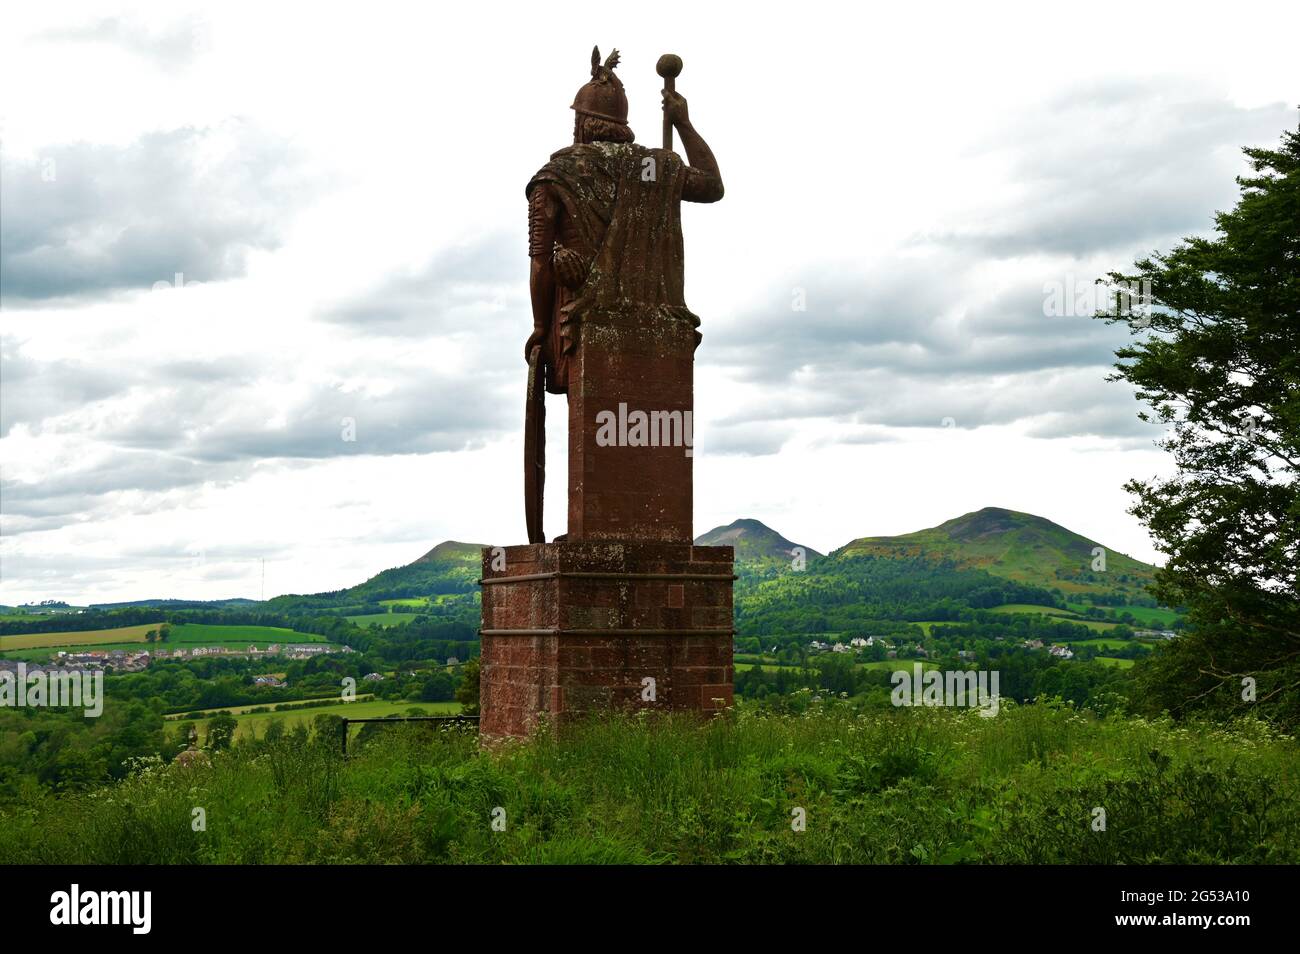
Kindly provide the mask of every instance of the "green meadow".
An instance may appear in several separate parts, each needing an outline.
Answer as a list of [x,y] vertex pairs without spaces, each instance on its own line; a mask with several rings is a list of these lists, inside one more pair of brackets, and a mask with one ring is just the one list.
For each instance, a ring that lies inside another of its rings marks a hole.
[[[6,657],[46,661],[54,651],[82,648],[106,651],[123,650],[137,652],[147,647],[145,637],[148,630],[157,630],[161,623],[155,623],[101,630],[12,635],[0,636],[0,653]],[[170,634],[167,641],[153,644],[157,648],[204,646],[231,647],[245,649],[252,644],[263,650],[273,644],[300,644],[325,642],[323,637],[313,634],[301,633],[287,628],[250,625],[227,625],[184,623],[170,626]]]
[[[455,714],[460,711],[460,704],[453,702],[413,702],[404,700],[392,701],[360,698],[352,703],[335,703],[276,712],[248,712],[252,707],[239,707],[227,710],[215,710],[212,715],[229,710],[235,717],[237,725],[236,738],[244,740],[265,735],[266,729],[271,722],[278,721],[288,730],[300,724],[309,725],[317,716],[326,715],[351,718],[382,718],[405,715],[417,708],[429,716]],[[201,735],[206,733],[209,718],[196,720],[175,720],[185,724],[193,724],[200,727]]]
[[[202,719],[192,720],[184,719],[190,712],[177,712],[165,716],[165,721],[193,721],[206,722],[208,717],[221,712],[227,712],[237,716],[247,713],[252,710],[275,705],[279,703],[253,703],[248,705],[238,706],[213,707],[208,709],[190,710],[201,715]],[[369,700],[373,698],[373,693],[357,694],[356,701],[360,702]],[[321,697],[320,701],[334,701],[339,697],[335,694],[328,697]],[[288,704],[296,705],[309,703],[313,700],[296,700]]]
[[[1093,715],[1058,705],[1018,706],[1005,701],[993,719],[969,710],[928,708],[857,711],[845,704],[819,704],[796,716],[738,708],[704,724],[692,718],[609,716],[485,751],[473,729],[407,722],[356,735],[345,759],[330,725],[277,740],[242,741],[190,767],[153,760],[107,789],[33,798],[0,808],[0,839],[9,863],[107,864],[356,863],[364,864],[503,863],[1255,864],[1300,862],[1300,760],[1295,740],[1254,719],[1218,726]],[[206,831],[191,830],[194,805],[206,807]],[[1106,811],[1105,830],[1093,827],[1098,805]],[[493,830],[493,816],[506,819],[505,830]]]
[[1149,650],[1149,644],[1136,640],[1127,641],[1111,638],[1098,637],[1084,640],[1076,640],[1070,641],[1069,645],[1073,647],[1091,647],[1101,649],[1116,649],[1134,646],[1138,646]]
[[418,614],[402,612],[387,612],[389,613],[356,615],[344,617],[349,621],[362,626],[393,626],[411,621],[418,618]]
[[1053,607],[1028,604],[1006,604],[992,608],[991,612],[1006,614],[1034,614],[1053,617],[1062,621],[1084,626],[1097,632],[1106,632],[1116,627],[1117,623],[1086,619],[1069,612]]
[[171,635],[165,645],[176,646],[206,645],[211,646],[232,645],[245,648],[252,644],[263,650],[271,644],[301,644],[325,642],[324,638],[318,635],[297,632],[288,628],[248,625],[225,625],[185,623],[171,626]]

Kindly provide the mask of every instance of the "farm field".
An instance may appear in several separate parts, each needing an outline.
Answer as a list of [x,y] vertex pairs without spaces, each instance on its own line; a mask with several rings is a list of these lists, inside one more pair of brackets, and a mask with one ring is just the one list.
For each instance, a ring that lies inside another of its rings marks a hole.
[[1152,628],[1169,628],[1180,618],[1178,613],[1161,608],[1141,607],[1121,607],[1118,611],[1130,613],[1141,625]]
[[344,617],[349,621],[361,626],[395,626],[418,618],[419,614],[403,612],[390,612],[381,614],[356,615]]
[[274,643],[289,643],[300,644],[325,642],[324,638],[315,634],[301,633],[287,628],[250,625],[225,625],[185,623],[171,626],[171,634],[166,645],[174,646],[234,644],[244,648],[255,643],[261,650]]
[[1119,623],[1085,619],[1074,615],[1067,611],[1052,607],[1029,604],[1006,604],[992,608],[991,612],[1003,614],[1034,614],[1046,616],[1062,621],[1084,626],[1098,632],[1107,632],[1113,629]]
[[1097,656],[1096,661],[1102,664],[1113,666],[1120,668],[1131,668],[1134,664],[1136,660],[1101,656]]
[[412,607],[424,607],[429,605],[429,597],[417,597],[415,598],[404,598],[383,600],[379,601],[381,605],[391,607],[395,606]]
[[0,651],[60,648],[75,646],[92,646],[102,649],[111,644],[134,648],[139,648],[132,644],[144,643],[146,634],[149,630],[158,628],[161,622],[121,628],[101,630],[10,635],[0,636]]
[[[300,723],[311,723],[318,715],[335,715],[350,718],[380,718],[405,715],[410,709],[420,708],[428,715],[451,715],[460,712],[460,704],[456,702],[424,702],[372,700],[343,704],[323,705],[287,711],[235,715],[237,724],[236,738],[248,739],[254,735],[261,736],[272,721],[282,721],[286,730]],[[205,732],[208,719],[180,721],[203,726]]]
[[[251,709],[273,706],[280,703],[261,702],[238,706],[226,706],[195,710],[188,710],[164,715],[164,721],[182,721],[189,712],[196,712],[203,713],[209,716],[220,712],[227,711],[236,716],[248,713]],[[356,696],[357,702],[369,701],[373,699],[373,693],[366,693]],[[286,704],[305,704],[313,700],[306,699],[292,701]],[[321,701],[337,699],[337,695],[326,697],[321,697]],[[191,721],[203,721],[201,718]]]
[[[53,652],[81,647],[98,651],[140,650],[149,630],[158,628],[160,623],[101,630],[0,636],[0,657],[42,662],[48,661]],[[325,643],[324,638],[318,635],[296,632],[286,628],[249,625],[224,625],[186,623],[172,625],[167,642],[155,644],[160,648],[199,646],[229,646],[245,649],[252,644],[263,650],[274,643],[287,644]]]
[[738,660],[733,663],[736,672],[752,670],[756,665],[764,672],[778,672],[784,670],[793,672],[804,671],[808,671],[796,666],[783,665],[771,663],[766,663],[742,662]]
[[[751,656],[737,656],[734,660],[733,664],[736,671],[747,671],[757,665],[765,672],[777,672],[783,670],[794,672],[816,672],[815,667],[802,668],[796,665],[784,665],[771,661],[767,656],[763,663],[758,663],[755,657]],[[880,669],[892,672],[897,669],[909,669],[914,662],[920,662],[925,669],[933,669],[938,667],[938,663],[922,660],[895,659],[854,663],[857,667],[867,669]]]
[[1107,649],[1120,648],[1133,645],[1148,646],[1149,644],[1135,640],[1131,641],[1103,638],[1092,638],[1085,640],[1079,640],[1071,641],[1070,645],[1074,647],[1084,646],[1101,649]]
[[883,670],[891,672],[899,670],[910,671],[913,665],[919,662],[925,671],[938,668],[938,664],[927,660],[899,659],[888,659],[884,660],[866,662],[857,664],[862,668]]
[[[1173,625],[1179,618],[1179,614],[1172,610],[1160,607],[1121,606],[1111,608],[1116,614],[1129,613],[1142,626],[1156,628],[1167,628]],[[1067,606],[1073,611],[1080,612],[1086,609],[1086,605],[1067,602]]]
[[992,608],[991,612],[1004,613],[1016,613],[1054,616],[1072,619],[1079,614],[1075,611],[1061,609],[1056,607],[1034,604],[1014,603],[1016,604],[1004,604]]

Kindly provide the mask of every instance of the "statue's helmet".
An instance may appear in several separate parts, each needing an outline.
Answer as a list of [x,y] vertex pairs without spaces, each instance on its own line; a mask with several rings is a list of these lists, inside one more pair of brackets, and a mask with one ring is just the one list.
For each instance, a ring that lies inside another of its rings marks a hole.
[[598,118],[621,125],[627,126],[628,103],[622,83],[613,71],[619,62],[619,54],[616,48],[602,65],[598,47],[593,47],[591,62],[591,80],[579,89],[571,108],[579,114]]

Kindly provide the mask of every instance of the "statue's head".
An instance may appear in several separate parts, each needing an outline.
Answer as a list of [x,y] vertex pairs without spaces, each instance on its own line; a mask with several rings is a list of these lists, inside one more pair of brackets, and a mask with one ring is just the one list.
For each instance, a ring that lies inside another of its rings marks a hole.
[[591,79],[579,90],[571,107],[575,112],[574,143],[588,143],[600,141],[632,142],[635,136],[627,123],[628,103],[622,83],[613,72],[619,61],[618,51],[614,50],[602,65],[598,47],[593,47],[591,63]]

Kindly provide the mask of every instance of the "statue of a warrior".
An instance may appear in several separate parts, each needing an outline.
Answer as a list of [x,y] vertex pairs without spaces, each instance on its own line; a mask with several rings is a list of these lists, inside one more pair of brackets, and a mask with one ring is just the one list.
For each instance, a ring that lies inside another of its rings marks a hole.
[[637,317],[652,310],[698,326],[698,319],[686,309],[683,293],[683,251],[679,202],[715,202],[723,197],[723,185],[717,162],[707,144],[690,123],[686,99],[677,94],[670,79],[663,93],[666,139],[677,130],[689,164],[683,162],[666,141],[664,149],[650,149],[634,142],[623,85],[614,72],[620,58],[616,49],[602,64],[598,48],[592,50],[591,79],[579,90],[574,101],[574,144],[556,152],[528,184],[530,281],[534,329],[524,348],[530,369],[526,453],[526,511],[530,544],[545,542],[541,524],[544,474],[544,392],[567,394],[581,324],[597,315]]

